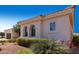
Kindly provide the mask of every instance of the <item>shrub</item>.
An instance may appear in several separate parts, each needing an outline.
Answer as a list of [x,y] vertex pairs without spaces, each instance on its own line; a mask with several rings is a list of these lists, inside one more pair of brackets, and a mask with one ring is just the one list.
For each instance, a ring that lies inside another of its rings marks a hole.
[[16,42],[16,39],[11,39],[7,40],[7,42],[12,43]]
[[73,37],[72,43],[73,41],[73,45],[76,45],[74,46],[79,45],[79,36],[75,35]]
[[70,53],[70,51],[68,47],[64,45],[57,44],[55,41],[51,40],[48,41],[50,42],[43,42],[45,43],[42,42],[34,44],[31,46],[32,51],[36,54],[61,54]]
[[25,50],[21,50],[16,53],[18,54],[32,54],[32,51],[28,49],[23,49]]
[[7,42],[6,40],[0,40],[0,43]]
[[5,43],[8,41],[4,40],[0,40],[0,42],[3,46],[4,44]]
[[17,41],[18,44],[25,47],[30,47],[31,48],[33,53],[38,54],[57,54],[61,53],[65,54],[66,53],[70,53],[69,46],[68,48],[65,44],[61,44],[55,40],[41,39],[37,39],[33,38],[35,39],[23,38],[18,38]]
[[17,43],[22,46],[27,47],[29,47],[33,44],[41,42],[48,42],[48,40],[46,39],[31,39],[23,38],[19,38],[18,40],[17,38]]

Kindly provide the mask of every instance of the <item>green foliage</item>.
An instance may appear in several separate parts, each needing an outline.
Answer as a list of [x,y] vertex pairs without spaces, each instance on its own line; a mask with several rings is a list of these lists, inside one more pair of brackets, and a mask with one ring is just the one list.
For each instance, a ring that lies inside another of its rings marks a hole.
[[1,39],[2,38],[6,35],[5,34],[4,32],[0,32]]
[[[20,36],[20,29],[20,25],[15,25],[14,27],[13,25],[14,32],[17,33],[18,36],[19,34],[18,38]],[[17,38],[18,37],[15,37],[13,38]]]
[[16,53],[18,54],[32,54],[32,51],[29,49],[23,49],[25,50],[21,50]]
[[6,40],[0,40],[0,43],[8,42]]
[[31,46],[32,51],[36,54],[63,54],[70,53],[70,51],[68,47],[67,46],[58,44],[54,41],[50,40],[49,42],[44,43],[42,42],[34,44]]
[[41,42],[48,42],[48,40],[46,39],[37,39],[33,38],[35,39],[25,38],[18,38],[17,41],[18,44],[25,47],[29,47],[33,44]]
[[0,44],[3,45],[8,41],[5,40],[0,40]]
[[15,32],[20,32],[20,26],[18,25],[14,25],[16,26],[13,26]]
[[12,43],[16,42],[16,39],[11,39],[7,40],[7,42]]
[[27,38],[18,38],[17,41],[18,44],[25,47],[30,47],[31,48],[33,53],[38,54],[63,54],[70,53],[70,51],[69,46],[68,48],[65,44],[61,44],[55,40],[42,39],[38,39],[32,38],[33,39]]
[[0,43],[4,44],[5,43],[15,43],[16,41],[16,39],[12,39],[8,40],[0,40]]
[[74,45],[79,45],[79,36],[75,35],[73,35],[73,40],[72,41]]

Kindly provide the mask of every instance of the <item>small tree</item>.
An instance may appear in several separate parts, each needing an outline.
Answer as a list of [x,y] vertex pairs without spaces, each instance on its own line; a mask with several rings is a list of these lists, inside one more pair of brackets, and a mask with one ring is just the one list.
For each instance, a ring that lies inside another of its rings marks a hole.
[[19,34],[20,36],[20,26],[18,25],[14,25],[13,27],[15,32]]
[[4,32],[0,32],[1,39],[2,38],[6,35],[5,34]]

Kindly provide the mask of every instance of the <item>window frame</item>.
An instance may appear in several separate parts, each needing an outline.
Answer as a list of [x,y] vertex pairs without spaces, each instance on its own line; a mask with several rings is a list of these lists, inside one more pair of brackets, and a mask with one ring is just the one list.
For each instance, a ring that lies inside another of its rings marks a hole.
[[[27,37],[28,35],[27,25],[26,27],[25,25],[24,30],[24,37]],[[26,30],[27,30],[27,31],[26,32]],[[27,34],[26,35],[26,33],[27,33]]]
[[[50,31],[53,31],[51,32],[56,31],[56,22],[50,22]],[[55,27],[52,27],[53,26]]]

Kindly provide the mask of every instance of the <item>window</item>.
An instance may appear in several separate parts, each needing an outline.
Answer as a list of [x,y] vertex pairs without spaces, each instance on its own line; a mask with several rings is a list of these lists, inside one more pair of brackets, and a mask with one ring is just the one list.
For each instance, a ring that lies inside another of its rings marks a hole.
[[51,23],[50,24],[50,31],[55,31],[56,25],[56,24],[57,23],[53,22]]
[[36,35],[36,32],[35,25],[32,25],[31,28],[31,35],[32,37]]
[[24,30],[24,36],[28,36],[27,27],[25,27]]

